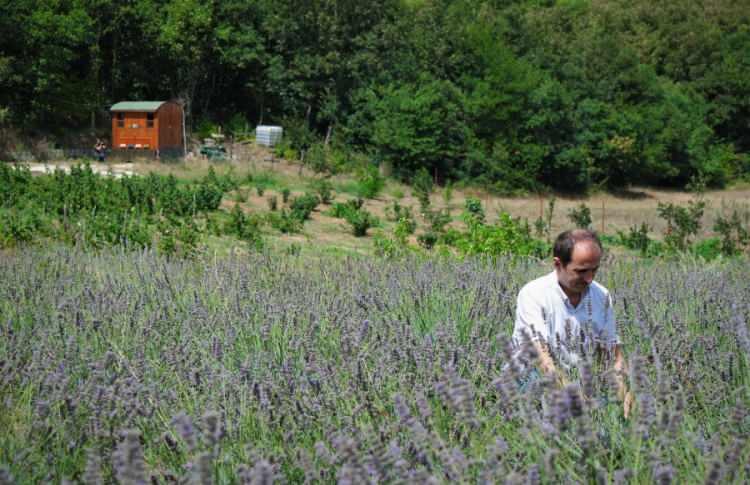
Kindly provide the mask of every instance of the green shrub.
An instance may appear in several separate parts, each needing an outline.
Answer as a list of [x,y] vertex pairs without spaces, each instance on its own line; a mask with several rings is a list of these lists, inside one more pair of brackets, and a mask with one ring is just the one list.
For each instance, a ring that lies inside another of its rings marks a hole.
[[438,234],[431,232],[427,232],[417,236],[417,240],[420,246],[428,250],[432,249],[437,242],[439,238]]
[[376,255],[387,258],[395,258],[404,254],[405,254],[405,246],[398,241],[391,239],[380,233],[376,233],[373,237],[373,241]]
[[122,244],[131,247],[145,248],[150,246],[153,240],[154,230],[149,226],[145,220],[139,217],[134,213],[126,214],[118,221],[120,228],[117,234],[117,239],[110,240],[110,244]]
[[251,215],[247,215],[237,203],[230,213],[230,217],[225,229],[226,233],[232,234],[245,241],[251,242],[255,242],[261,238],[260,221],[258,218]]
[[345,220],[351,225],[353,235],[356,237],[361,237],[366,236],[368,229],[378,224],[378,220],[369,212],[363,209],[349,210],[344,216]]
[[223,175],[217,175],[212,165],[210,166],[207,175],[202,179],[202,183],[215,186],[222,190],[224,192],[239,188],[240,182],[234,174],[232,167]]
[[181,246],[181,252],[183,256],[190,257],[194,256],[196,254],[199,240],[201,236],[201,232],[192,219],[189,219],[179,224],[177,230],[177,238]]
[[303,221],[299,219],[290,212],[284,209],[280,212],[267,213],[266,219],[270,226],[284,234],[298,233],[302,230]]
[[711,261],[723,255],[722,239],[715,237],[713,238],[708,238],[694,243],[690,248],[690,253],[697,257],[701,258],[707,261]]
[[304,161],[305,164],[316,173],[330,173],[331,169],[328,158],[328,152],[325,146],[321,143],[315,143],[305,152]]
[[193,212],[198,211],[214,211],[220,206],[223,195],[222,189],[215,185],[203,183],[197,186],[194,193],[194,208]]
[[440,234],[439,242],[447,246],[455,246],[456,244],[464,235],[462,232],[454,228],[448,228],[444,233]]
[[568,211],[568,217],[571,222],[578,228],[589,229],[592,224],[591,209],[582,202],[577,208],[573,208]]
[[289,188],[284,187],[281,191],[282,196],[282,200],[285,205],[289,200],[289,198],[291,194],[291,192]]
[[8,247],[31,241],[39,234],[45,225],[42,210],[32,205],[28,204],[29,205],[6,208],[0,207],[0,247]]
[[152,230],[143,220],[132,213],[113,211],[102,211],[90,210],[79,214],[75,225],[70,225],[69,239],[73,241],[78,241],[97,248],[118,244],[131,247],[148,247],[152,241]]
[[531,236],[528,225],[522,224],[520,220],[512,218],[506,213],[501,213],[497,224],[477,225],[472,227],[455,241],[455,246],[463,255],[480,255],[497,256],[503,254],[511,254],[523,256],[547,257],[549,252],[549,246]]
[[640,226],[631,226],[629,229],[627,234],[620,231],[617,232],[619,241],[621,244],[630,249],[640,251],[642,255],[646,256],[653,241],[649,237],[650,228],[647,223],[643,222]]
[[164,229],[164,231],[160,232],[159,238],[157,244],[157,248],[160,253],[170,256],[176,254],[177,250],[177,240],[171,226]]
[[485,213],[481,202],[479,199],[472,197],[468,197],[465,202],[463,218],[466,224],[470,227],[476,224],[485,224]]
[[657,209],[658,215],[667,222],[667,226],[664,236],[664,240],[667,246],[670,250],[679,251],[685,250],[689,247],[691,238],[697,234],[701,227],[701,220],[706,206],[705,201],[699,199],[697,200],[690,200],[687,207],[676,205],[672,203],[659,203]]
[[445,232],[445,226],[451,222],[452,218],[450,214],[447,210],[433,211],[428,210],[425,216],[430,224],[431,232],[437,233],[439,234]]
[[397,221],[396,225],[394,229],[394,235],[398,241],[402,244],[406,244],[408,236],[414,233],[416,229],[416,224],[414,220],[403,217]]
[[186,231],[184,224],[192,224],[191,219],[199,212],[207,214],[218,209],[224,194],[224,187],[236,187],[232,173],[220,177],[212,170],[200,181],[192,183],[180,182],[173,176],[163,176],[152,173],[145,177],[133,176],[118,179],[100,176],[92,171],[89,165],[72,166],[69,174],[59,170],[51,175],[32,177],[25,171],[0,165],[0,201],[12,212],[4,212],[0,233],[4,244],[14,244],[48,236],[72,243],[77,241],[97,247],[116,244],[143,247],[152,245],[157,225],[164,234],[164,246],[168,249],[169,230],[163,229],[165,224]]
[[278,207],[278,201],[277,196],[273,195],[267,198],[267,199],[269,210],[274,211],[276,211]]
[[390,206],[386,207],[386,218],[390,221],[395,222],[403,218],[414,219],[410,207],[403,206],[395,199]]
[[432,193],[434,185],[433,180],[428,171],[424,168],[420,168],[417,172],[413,180],[413,193],[420,203],[420,206],[423,213],[427,212],[430,205],[430,194]]
[[301,221],[309,220],[310,215],[319,203],[318,196],[308,193],[301,196],[294,198],[291,203],[290,206],[292,216]]
[[333,217],[341,218],[345,218],[348,213],[354,211],[360,210],[363,205],[364,200],[360,199],[351,199],[344,203],[334,203],[331,208],[327,213]]
[[323,179],[319,179],[314,181],[311,185],[312,190],[317,194],[321,203],[326,204],[330,204],[333,198],[333,187],[329,180]]
[[385,185],[385,179],[380,174],[377,167],[371,163],[362,168],[357,178],[357,194],[361,197],[367,199],[372,199],[377,197],[383,189]]
[[201,233],[197,226],[190,220],[185,222],[184,221],[164,221],[160,224],[159,231],[159,236],[157,244],[157,249],[162,253],[166,255],[180,255],[184,257],[193,257],[197,252],[197,248]]
[[721,238],[721,249],[722,253],[729,256],[741,253],[750,243],[750,231],[744,226],[739,212],[735,209],[731,216],[725,218],[723,215],[718,216],[714,224],[713,230],[719,234]]
[[12,166],[4,162],[0,162],[0,206],[11,207],[16,205],[22,199],[28,196],[28,191],[34,183],[33,177],[28,167],[20,166]]
[[247,223],[247,218],[244,212],[239,204],[235,204],[231,211],[230,210],[229,219],[225,227],[225,233],[233,234],[241,236]]

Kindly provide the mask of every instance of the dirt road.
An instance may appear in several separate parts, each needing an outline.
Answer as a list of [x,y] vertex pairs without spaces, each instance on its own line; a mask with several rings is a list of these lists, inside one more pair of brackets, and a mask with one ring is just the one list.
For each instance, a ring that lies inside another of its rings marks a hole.
[[[132,165],[125,163],[118,164],[100,163],[91,163],[92,171],[99,174],[113,176],[111,177],[119,178],[126,175],[130,176],[135,173],[132,169]],[[31,163],[25,163],[20,165],[27,166],[32,173],[52,173],[56,170],[62,170],[66,173],[70,171],[71,163],[64,162],[44,163],[33,162]]]

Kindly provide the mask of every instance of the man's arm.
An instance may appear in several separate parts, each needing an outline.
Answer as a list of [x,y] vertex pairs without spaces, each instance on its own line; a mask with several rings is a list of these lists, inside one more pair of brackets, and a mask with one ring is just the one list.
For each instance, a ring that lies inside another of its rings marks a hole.
[[545,317],[546,313],[542,302],[536,294],[524,288],[518,295],[516,313],[516,318],[513,336],[514,341],[518,346],[528,341],[537,356],[533,363],[541,373],[546,375],[551,374],[555,377],[556,383],[561,387],[567,384],[566,380],[555,364],[548,347],[547,339],[549,335]]
[[627,375],[628,371],[622,344],[619,337],[616,326],[612,296],[607,291],[604,306],[605,315],[604,336],[606,345],[613,350],[609,355],[614,358],[614,363],[613,367],[615,383],[617,387],[617,396],[623,403],[624,417],[628,417],[632,406],[633,398],[632,393],[628,391],[627,384]]

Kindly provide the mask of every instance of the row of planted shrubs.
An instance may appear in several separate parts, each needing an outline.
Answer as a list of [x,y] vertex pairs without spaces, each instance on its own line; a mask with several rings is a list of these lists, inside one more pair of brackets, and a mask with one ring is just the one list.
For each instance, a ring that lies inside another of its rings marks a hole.
[[[300,233],[305,222],[320,203],[332,204],[333,190],[329,182],[322,180],[313,184],[310,192],[294,197],[288,187],[281,190],[283,206],[279,207],[275,196],[269,198],[269,213],[246,213],[237,202],[229,214],[218,210],[225,193],[239,190],[244,183],[254,186],[260,196],[275,182],[263,174],[248,175],[242,180],[231,172],[218,176],[212,168],[204,178],[193,182],[179,181],[172,175],[165,176],[152,173],[146,176],[104,177],[94,172],[88,164],[73,166],[69,172],[58,170],[50,175],[34,176],[27,168],[2,163],[0,167],[0,248],[45,238],[100,247],[105,245],[124,244],[136,247],[156,245],[164,252],[191,254],[205,235],[233,235],[257,248],[263,245],[262,228],[268,226],[283,233]],[[368,228],[378,224],[378,220],[362,208],[362,198],[354,208],[337,215],[351,224],[353,235],[365,236]]]
[[[418,245],[427,250],[436,249],[462,255],[490,255],[511,254],[540,257],[550,254],[552,235],[551,231],[556,199],[551,199],[544,214],[531,224],[527,219],[515,218],[503,212],[494,223],[488,223],[480,199],[467,197],[461,218],[466,229],[462,230],[449,226],[453,219],[447,209],[433,210],[430,205],[429,195],[431,187],[421,190],[416,184],[414,192],[420,203],[420,211],[425,223],[424,228],[416,238]],[[665,230],[660,240],[651,235],[652,228],[645,222],[614,234],[600,234],[606,244],[630,249],[646,257],[670,256],[689,254],[709,260],[722,256],[733,257],[750,251],[750,211],[733,209],[731,214],[718,214],[712,227],[715,236],[698,238],[703,226],[702,219],[708,205],[700,189],[687,204],[659,203],[656,214],[665,221]],[[410,207],[404,207],[395,200],[386,211],[389,220],[396,223],[391,238],[381,234],[376,238],[376,248],[382,255],[398,255],[411,248],[406,241],[417,230],[417,223]],[[582,203],[566,213],[572,227],[592,228],[591,209]]]
[[0,246],[10,246],[42,237],[52,238],[69,242],[80,242],[97,246],[122,243],[135,246],[149,246],[157,234],[165,249],[176,246],[175,239],[183,239],[183,243],[190,244],[195,238],[191,234],[196,218],[217,209],[227,188],[226,183],[212,172],[202,180],[192,183],[179,182],[175,177],[152,174],[144,177],[126,176],[119,179],[97,175],[88,165],[73,166],[68,173],[58,169],[51,175],[33,176],[28,169],[0,164]]
[[[261,196],[265,189],[276,184],[267,174],[248,174],[243,181],[231,172],[220,176],[211,169],[205,177],[195,182],[178,181],[175,177],[154,174],[117,178],[99,176],[87,165],[73,166],[69,173],[58,171],[49,176],[34,176],[26,169],[0,163],[0,248],[26,242],[41,236],[73,243],[82,242],[96,246],[119,244],[144,247],[155,244],[166,253],[193,253],[203,235],[233,235],[257,248],[263,245],[263,227],[268,226],[283,233],[298,233],[320,203],[331,205],[327,214],[347,221],[354,236],[363,237],[371,227],[380,227],[380,221],[363,208],[362,197],[343,202],[333,202],[333,186],[325,179],[315,180],[307,193],[292,198],[289,188],[282,188],[283,205],[280,209],[275,195],[268,198],[270,212],[246,214],[237,203],[228,215],[217,210],[225,193],[250,183]],[[492,224],[488,223],[481,202],[474,198],[467,198],[462,218],[465,230],[449,226],[453,219],[447,209],[437,210],[431,207],[430,194],[434,189],[429,173],[416,176],[411,189],[419,202],[424,228],[416,238],[420,246],[428,251],[436,247],[464,255],[497,255],[507,253],[544,257],[549,253],[554,203],[551,199],[545,214],[533,223],[503,214]],[[719,236],[696,241],[706,204],[698,190],[696,197],[685,206],[660,203],[657,214],[666,221],[667,230],[660,241],[649,236],[650,227],[644,223],[613,235],[602,235],[606,242],[636,250],[646,257],[687,252],[709,259],[721,255],[735,255],[747,249],[750,242],[748,223],[736,210],[728,217],[718,216],[713,228]],[[417,223],[411,209],[394,201],[385,215],[394,225],[392,239],[379,234],[374,242],[379,253],[394,255],[408,248],[407,239],[416,232]],[[578,227],[591,227],[591,209],[582,204],[568,213],[571,223]]]

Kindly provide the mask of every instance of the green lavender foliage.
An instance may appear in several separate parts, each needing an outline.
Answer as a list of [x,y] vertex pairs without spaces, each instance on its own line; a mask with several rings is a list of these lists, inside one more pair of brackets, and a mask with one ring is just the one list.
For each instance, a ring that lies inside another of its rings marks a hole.
[[0,472],[4,480],[21,483],[58,482],[84,477],[89,481],[185,481],[229,483],[275,480],[469,483],[535,480],[540,483],[582,482],[681,483],[746,483],[750,477],[744,465],[750,457],[750,363],[748,261],[740,260],[708,264],[702,262],[608,259],[598,279],[612,290],[636,402],[631,419],[625,420],[601,362],[586,359],[563,390],[541,384],[528,394],[519,394],[508,344],[517,292],[524,283],[549,271],[549,266],[529,259],[499,257],[491,260],[329,258],[305,259],[289,253],[188,260],[162,257],[150,250],[131,252],[118,247],[93,253],[71,247],[51,247],[0,251],[0,429],[13,431],[0,434]]

